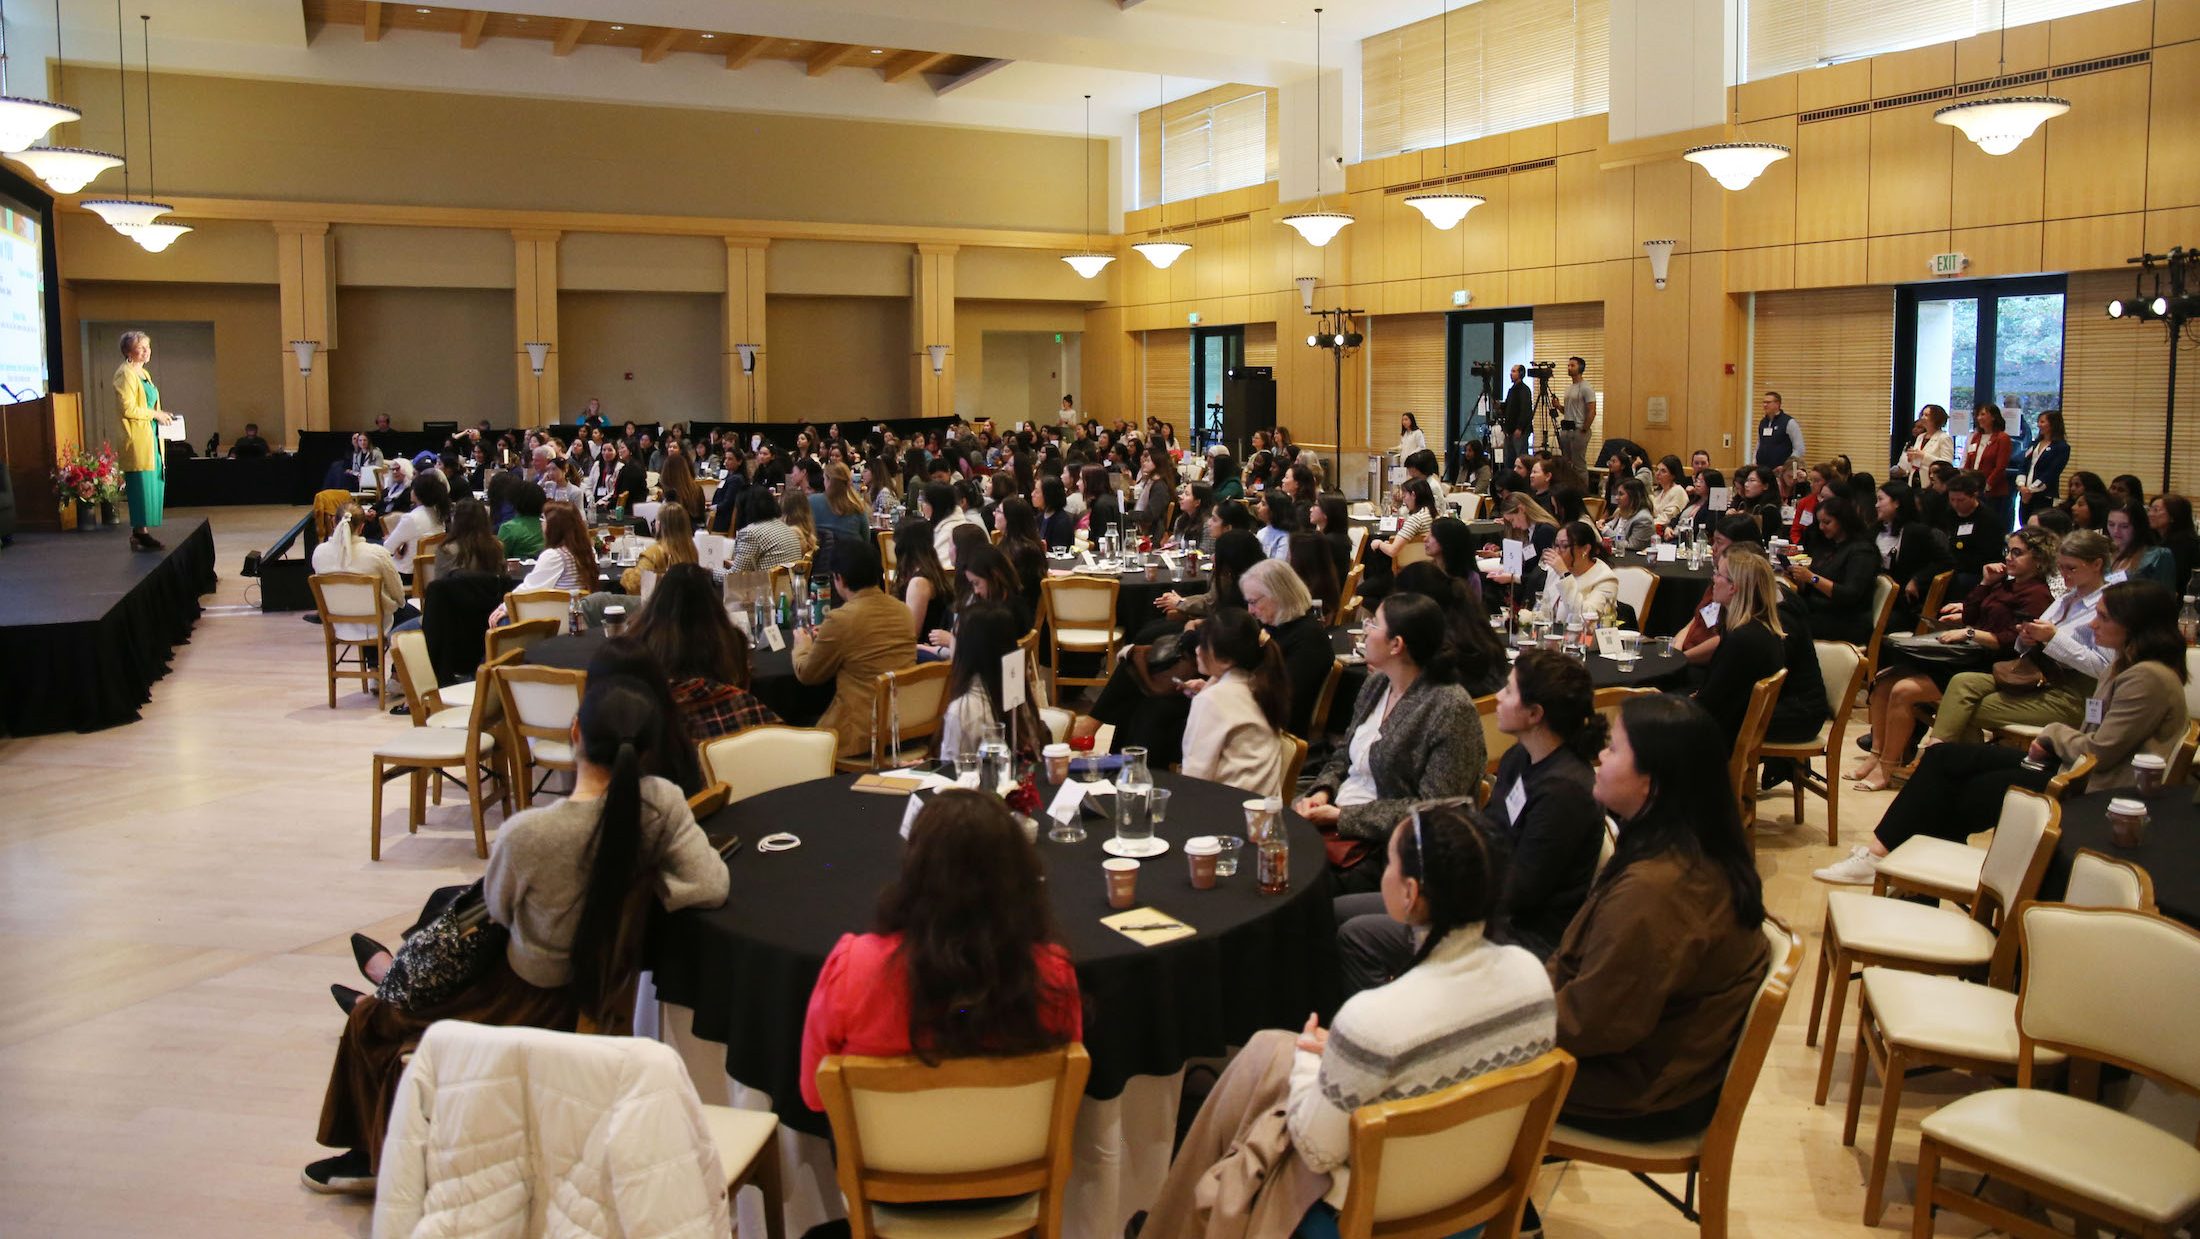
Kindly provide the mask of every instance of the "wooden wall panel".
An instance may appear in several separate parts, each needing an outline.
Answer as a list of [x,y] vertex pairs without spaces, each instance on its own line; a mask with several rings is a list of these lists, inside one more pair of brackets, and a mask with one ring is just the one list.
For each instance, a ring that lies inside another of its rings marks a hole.
[[1922,105],[1872,113],[1870,119],[1869,234],[1876,236],[1944,229],[1950,225],[1954,129],[1932,122],[1930,108]]
[[1555,208],[1556,172],[1552,167],[1514,174],[1509,178],[1508,195],[1515,206],[1509,217],[1508,265],[1514,268],[1548,266],[1555,262]]
[[1371,370],[1370,407],[1378,439],[1407,412],[1413,413],[1440,459],[1445,448],[1444,436],[1448,419],[1444,416],[1447,360],[1446,317],[1440,313],[1386,315],[1371,320],[1365,354]]
[[1874,98],[1886,98],[1952,85],[1954,81],[1954,43],[1943,43],[1871,57],[1871,91]]
[[1140,347],[1140,359],[1142,401],[1136,418],[1155,417],[1184,426],[1191,424],[1191,360],[1189,327],[1144,332]]
[[2035,138],[2002,156],[1988,155],[1967,139],[1953,142],[1951,226],[1962,228],[2041,220],[2049,143]]
[[1872,180],[1872,132],[1870,115],[1857,115],[1797,127],[1793,177],[1794,197],[1794,239],[1799,243],[1862,237],[1869,233],[1869,198]]
[[2045,221],[2041,265],[2046,270],[2070,271],[2110,267],[2141,251],[2143,214],[2126,214]]
[[[2138,66],[2069,78],[2054,83],[2056,93],[2072,102],[2072,112],[2046,123],[2046,179],[2044,209],[2047,219],[2087,216],[2143,209],[2147,195],[2149,127],[2138,120],[2149,110],[2150,66]],[[2191,126],[2193,113],[2188,111],[2177,124]]]
[[1594,152],[1563,155],[1557,161],[1555,184],[1555,263],[1562,264],[1625,257],[1630,247],[1627,224],[1636,194],[1636,178],[1645,168],[1599,169],[1599,158]]
[[[1690,164],[1696,179],[1707,183],[1726,198],[1725,245],[1734,249],[1789,244],[1797,239],[1799,159],[1794,155],[1771,164],[1747,193],[1729,194]],[[1798,150],[1798,127],[1792,115],[1743,124],[1739,135],[1745,140],[1774,142]],[[1845,235],[1835,230],[1824,235]],[[1861,227],[1862,210],[1856,212]]]
[[[1595,391],[1606,391],[1609,381],[1606,365],[1606,333],[1605,306],[1596,303],[1537,306],[1533,327],[1536,359],[1554,361],[1561,367],[1553,381],[1561,385],[1556,390],[1563,393],[1565,359],[1572,354],[1584,357],[1585,379]],[[1593,460],[1604,436],[1609,414],[1601,409],[1592,430],[1589,458]]]
[[[2194,117],[2200,117],[2200,29],[2189,36],[2197,40],[2155,50],[2151,78],[2150,144],[2147,149],[2147,206],[2151,209],[2200,204],[2200,141],[2194,141]],[[2162,7],[2186,12],[2195,27],[2200,27],[2200,5],[2187,1]],[[2182,135],[2183,141],[2168,140],[2172,135]]]
[[[2162,466],[2168,343],[2162,325],[2108,319],[2098,308],[2111,298],[2130,295],[2131,277],[2125,270],[2074,273],[2068,281],[2064,339],[2063,410],[2072,445],[2072,468],[2091,470],[2107,478],[2126,471],[2137,475],[2153,489],[2164,486]],[[2181,365],[2177,401],[2180,414],[2175,463],[2167,487],[2189,495],[2200,488],[2200,418],[2183,417],[2184,410],[2200,408],[2200,366]]]

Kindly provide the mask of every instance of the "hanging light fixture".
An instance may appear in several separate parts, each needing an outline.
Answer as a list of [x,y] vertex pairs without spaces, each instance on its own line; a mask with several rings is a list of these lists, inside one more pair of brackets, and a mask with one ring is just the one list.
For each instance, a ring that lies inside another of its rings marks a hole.
[[5,35],[4,5],[0,5],[0,151],[12,153],[26,149],[59,124],[80,120],[82,115],[79,109],[43,100],[8,95],[6,76],[8,54],[12,49]]
[[[1486,202],[1484,197],[1440,188],[1405,196],[1404,202],[1419,211],[1438,229],[1448,231],[1464,219],[1470,211]],[[1442,123],[1443,161],[1440,177],[1448,177],[1449,117],[1449,73],[1448,68],[1450,3],[1445,0],[1442,34],[1443,44],[1443,119]]]
[[148,225],[173,209],[169,204],[132,198],[129,180],[126,65],[124,59],[124,32],[121,2],[117,0],[116,7],[118,57],[117,61],[119,112],[123,137],[122,146],[124,193],[121,199],[87,200],[79,204],[98,215],[119,232],[135,240],[129,229],[136,226]]
[[1314,209],[1283,217],[1280,222],[1294,228],[1308,242],[1317,247],[1324,246],[1346,226],[1354,222],[1354,217],[1347,213],[1325,210],[1321,171],[1323,126],[1322,107],[1321,7],[1316,7],[1315,12],[1317,65],[1315,102],[1317,115],[1316,178],[1317,194]]
[[[2071,104],[2064,99],[2042,95],[2012,95],[1954,103],[1936,110],[1932,119],[1958,129],[1985,153],[1998,156],[2012,152],[2047,121],[2071,111]],[[2000,52],[1996,78],[1997,85],[2006,75],[2006,38],[2007,0],[2002,0]]]
[[1090,204],[1091,177],[1090,168],[1090,146],[1091,134],[1090,107],[1091,95],[1085,94],[1085,144],[1083,148],[1086,178],[1085,200],[1085,224],[1086,246],[1082,253],[1064,256],[1063,260],[1083,278],[1090,279],[1096,277],[1106,266],[1114,261],[1114,256],[1095,253],[1091,243]]
[[[48,145],[31,147],[8,156],[28,168],[56,194],[74,194],[105,171],[123,164],[121,159],[105,152],[79,148]],[[55,1],[55,93],[61,94],[60,82],[65,69],[65,57],[62,51],[62,18],[60,0]],[[4,32],[0,32],[0,46],[4,46]],[[4,25],[4,17],[0,17],[0,25]]]
[[[189,226],[164,222],[143,222],[118,227],[151,254],[163,252],[178,239],[192,230]],[[149,41],[149,15],[141,15],[145,44],[145,86],[146,106],[148,197],[156,194]]]
[[[1729,141],[1687,149],[1682,158],[1703,167],[1721,186],[1730,191],[1738,191],[1747,187],[1771,164],[1792,154],[1791,147],[1767,142]],[[1737,135],[1739,130],[1739,87],[1747,77],[1745,54],[1741,39],[1742,23],[1738,10],[1734,17],[1735,76],[1733,116],[1727,127],[1729,136]]]
[[1174,240],[1167,235],[1166,212],[1166,170],[1167,158],[1165,138],[1166,124],[1166,97],[1165,74],[1159,77],[1159,96],[1157,108],[1157,132],[1162,135],[1159,168],[1160,238],[1135,244],[1131,247],[1144,256],[1158,269],[1166,269],[1191,248],[1190,244]]

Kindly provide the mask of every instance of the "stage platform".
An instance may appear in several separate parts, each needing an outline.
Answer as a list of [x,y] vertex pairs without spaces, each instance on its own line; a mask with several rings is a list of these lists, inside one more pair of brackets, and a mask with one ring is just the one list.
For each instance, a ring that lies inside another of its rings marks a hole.
[[154,683],[166,674],[173,647],[187,640],[201,611],[200,598],[216,589],[215,551],[210,522],[195,518],[169,521],[154,532],[167,546],[160,552],[132,552],[126,528],[56,533],[19,533],[0,554],[0,736],[22,736],[69,730],[90,731],[136,721]]

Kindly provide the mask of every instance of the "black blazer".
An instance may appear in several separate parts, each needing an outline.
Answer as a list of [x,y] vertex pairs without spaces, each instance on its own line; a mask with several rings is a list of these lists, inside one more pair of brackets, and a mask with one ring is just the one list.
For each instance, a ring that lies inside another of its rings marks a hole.
[[1812,572],[1832,582],[1832,594],[1823,595],[1813,588],[1806,595],[1806,609],[1812,631],[1823,639],[1848,641],[1861,647],[1868,642],[1875,617],[1870,609],[1879,568],[1876,546],[1862,534],[1827,545],[1813,555]]
[[1322,618],[1311,613],[1269,631],[1282,654],[1289,691],[1290,709],[1288,729],[1293,735],[1310,741],[1319,737],[1311,731],[1313,711],[1322,686],[1335,657]]
[[613,506],[623,506],[631,513],[636,505],[649,500],[647,471],[640,462],[631,461],[619,469],[614,487]]
[[1694,697],[1718,724],[1730,746],[1738,742],[1755,682],[1785,668],[1786,664],[1783,642],[1761,619],[1724,632],[1710,662],[1707,678]]
[[1041,521],[1042,534],[1050,549],[1067,550],[1073,545],[1077,518],[1066,511],[1055,511],[1044,516]]

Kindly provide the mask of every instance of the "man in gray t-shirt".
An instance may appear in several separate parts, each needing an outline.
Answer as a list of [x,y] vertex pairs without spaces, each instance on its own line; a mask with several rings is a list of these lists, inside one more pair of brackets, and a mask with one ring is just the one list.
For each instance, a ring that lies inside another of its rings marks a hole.
[[1585,360],[1578,356],[1568,358],[1567,369],[1569,385],[1564,394],[1558,440],[1562,453],[1577,466],[1586,467],[1591,425],[1596,414],[1594,391],[1585,379]]

